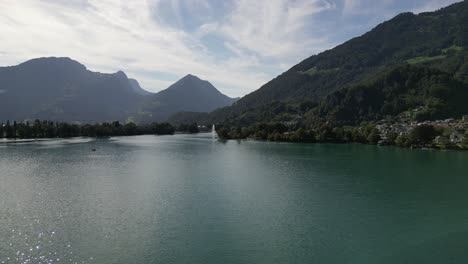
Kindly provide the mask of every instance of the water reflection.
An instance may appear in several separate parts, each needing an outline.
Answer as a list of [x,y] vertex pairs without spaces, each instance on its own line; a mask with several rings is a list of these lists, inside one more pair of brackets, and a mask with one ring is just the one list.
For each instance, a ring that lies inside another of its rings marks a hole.
[[124,137],[101,140],[87,139],[74,139],[3,146],[0,151],[0,262],[9,263],[75,263],[350,263],[422,263],[436,263],[445,256],[464,263],[468,254],[457,249],[468,247],[468,240],[463,236],[468,228],[468,180],[466,176],[467,153],[455,152],[419,151],[356,145],[283,144],[247,141],[213,141],[211,133],[196,135]]

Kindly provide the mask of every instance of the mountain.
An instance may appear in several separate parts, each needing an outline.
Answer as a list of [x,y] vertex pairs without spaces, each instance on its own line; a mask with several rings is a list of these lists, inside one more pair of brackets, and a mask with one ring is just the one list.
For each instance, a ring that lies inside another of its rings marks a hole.
[[7,67],[0,67],[0,120],[14,120],[18,121],[38,119],[74,122],[98,122],[134,119],[141,122],[163,121],[180,111],[209,112],[217,108],[230,105],[236,100],[222,94],[208,82],[191,75],[186,76],[167,89],[155,94],[142,89],[137,80],[128,78],[124,72],[120,71],[113,74],[108,74],[89,71],[85,66],[69,58],[58,58],[52,57],[34,59],[15,66]]
[[179,112],[210,112],[218,108],[229,106],[233,104],[238,98],[231,98],[223,94],[214,87],[210,82],[200,79],[193,75],[189,74],[178,81],[166,89],[148,97],[145,103],[136,117],[136,119],[142,122],[164,121],[173,115]]
[[99,121],[124,120],[137,109],[144,97],[135,91],[125,73],[120,71],[113,74],[106,74],[88,71],[84,65],[68,58],[53,58],[34,59],[16,66],[0,68],[0,119],[4,120],[45,119],[51,120],[92,122]]
[[152,93],[143,89],[140,85],[138,81],[134,79],[129,78],[129,81],[130,85],[136,93],[144,96],[149,95],[153,94]]
[[[459,96],[465,96],[468,82],[468,2],[464,1],[436,11],[418,14],[403,13],[390,20],[379,25],[369,32],[332,49],[306,59],[252,93],[241,99],[232,106],[215,111],[202,119],[207,122],[222,122],[243,126],[251,125],[257,122],[290,122],[310,125],[318,120],[325,121],[339,120],[349,124],[365,120],[375,120],[389,115],[396,116],[412,111],[418,118],[460,117],[465,110],[460,104]],[[340,119],[338,112],[346,114]],[[366,94],[372,92],[378,95]]]

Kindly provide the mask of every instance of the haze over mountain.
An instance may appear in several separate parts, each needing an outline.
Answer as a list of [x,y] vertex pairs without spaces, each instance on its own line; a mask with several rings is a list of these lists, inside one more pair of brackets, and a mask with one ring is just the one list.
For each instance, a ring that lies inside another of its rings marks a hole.
[[148,95],[153,94],[150,92],[145,90],[141,87],[139,83],[136,79],[131,79],[130,77],[129,81],[130,85],[136,93],[137,93],[141,95]]
[[40,58],[31,60],[16,66],[0,68],[0,88],[2,92],[0,96],[0,119],[7,120],[42,119],[68,121],[86,121],[123,120],[134,111],[143,100],[143,96],[135,92],[125,74],[120,71],[113,74],[98,73],[87,70],[85,66],[68,58]]
[[[467,99],[468,81],[468,2],[464,1],[437,11],[419,14],[403,13],[390,20],[379,25],[371,31],[334,48],[306,59],[252,93],[244,97],[231,107],[218,110],[209,115],[198,115],[194,118],[208,122],[224,122],[245,126],[258,122],[279,121],[283,122],[292,121],[311,124],[313,120],[347,122],[357,122],[365,120],[375,120],[388,116],[397,116],[408,111],[413,111],[413,117],[426,118],[460,117],[467,110],[466,104],[458,98]],[[178,118],[188,120],[188,115]]]
[[[124,121],[136,116],[139,121],[161,121],[178,111],[193,111],[208,112],[217,108],[230,105],[234,100],[223,95],[209,83],[191,75],[184,78],[169,88],[156,94],[148,92],[140,87],[138,81],[128,78],[124,72],[120,71],[113,74],[98,73],[87,70],[85,66],[69,58],[57,58],[53,57],[34,59],[15,66],[0,68],[0,120],[11,120],[22,121],[28,119],[41,119],[63,121],[95,122],[119,120]],[[145,119],[139,118],[141,110],[145,110]]]
[[189,74],[172,85],[168,88],[153,95],[149,96],[138,114],[137,119],[145,122],[166,120],[168,118],[172,115],[179,112],[210,112],[216,109],[230,105],[235,102],[238,98],[231,98],[221,93],[208,81],[199,79],[198,77]]

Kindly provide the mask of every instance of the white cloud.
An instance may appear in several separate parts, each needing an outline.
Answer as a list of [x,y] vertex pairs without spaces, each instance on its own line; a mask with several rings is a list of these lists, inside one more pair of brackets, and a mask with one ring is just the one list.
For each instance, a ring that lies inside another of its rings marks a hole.
[[[105,72],[123,70],[131,77],[138,79],[144,88],[155,91],[165,88],[175,80],[160,77],[157,73],[169,73],[173,76],[182,77],[190,72],[202,78],[209,80],[223,92],[232,96],[239,96],[249,93],[304,58],[330,47],[335,43],[337,34],[353,25],[344,25],[340,28],[328,28],[331,24],[335,27],[340,23],[325,23],[316,17],[326,11],[335,12],[338,7],[343,7],[343,13],[360,16],[365,11],[373,16],[377,9],[381,10],[396,0],[240,0],[219,1],[215,0],[4,0],[0,0],[0,30],[2,37],[0,44],[1,65],[13,65],[35,57],[54,56],[65,56],[78,60],[93,70]],[[419,10],[434,9],[455,0],[431,0]],[[203,40],[208,36],[217,36],[224,51],[215,50]],[[326,20],[335,21],[336,12]],[[187,24],[195,28],[184,28]],[[151,77],[147,72],[155,72]],[[163,4],[170,9],[163,9]]]
[[391,4],[395,3],[395,0],[377,0],[379,1],[371,0],[344,0],[343,5],[343,13],[349,15],[354,15],[373,14],[377,14],[381,15],[383,10],[384,12]]
[[[395,15],[395,11],[402,12],[410,12],[419,13],[423,12],[434,11],[442,7],[458,2],[462,0],[413,0],[409,1],[403,0],[377,0],[379,1],[371,0],[343,0],[343,13],[349,15],[377,14],[380,16],[384,15],[386,17]],[[402,10],[398,7],[403,6],[410,7],[410,10]]]
[[[284,0],[262,1],[239,0],[234,3],[235,9],[227,14],[227,18],[213,24],[205,24],[193,33],[169,26],[157,18],[159,1],[83,0],[0,0],[0,30],[3,36],[0,46],[0,50],[5,51],[2,55],[2,65],[16,64],[35,57],[54,56],[66,56],[80,61],[95,71],[109,71],[124,70],[129,76],[137,78],[146,89],[156,91],[166,88],[170,81],[158,79],[157,75],[152,78],[139,72],[168,72],[181,77],[186,74],[191,73],[211,81],[224,92],[233,96],[243,95],[254,90],[273,77],[271,72],[265,73],[262,68],[273,69],[278,75],[284,62],[292,65],[300,59],[301,49],[315,50],[327,45],[322,38],[311,39],[301,32],[308,17],[326,8],[321,0],[308,0],[288,1]],[[221,60],[201,42],[200,38],[211,33],[219,34],[225,39],[227,48],[235,52],[225,59]],[[184,18],[178,11],[183,3],[185,8],[203,9],[207,12],[213,12],[207,0],[163,0],[171,2],[179,24],[184,22]],[[275,60],[276,66],[268,64]]]
[[295,1],[281,0],[261,1],[239,0],[235,2],[235,8],[224,22],[215,30],[230,41],[231,45],[235,45],[239,48],[254,52],[261,56],[278,58],[282,59],[292,56],[296,56],[304,50],[317,45],[323,48],[323,39],[319,38],[315,38],[310,35],[314,28],[308,28],[309,33],[305,35],[304,26],[314,26],[307,23],[311,16],[327,9],[333,8],[334,5],[322,0],[301,0]]

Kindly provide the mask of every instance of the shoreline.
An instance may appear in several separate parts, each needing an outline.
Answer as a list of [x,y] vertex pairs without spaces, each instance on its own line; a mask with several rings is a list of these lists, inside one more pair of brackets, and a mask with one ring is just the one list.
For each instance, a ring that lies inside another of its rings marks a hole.
[[187,133],[181,132],[177,132],[173,134],[152,134],[130,135],[117,135],[102,137],[90,137],[86,136],[68,137],[45,138],[28,139],[24,139],[16,138],[18,139],[4,138],[0,138],[0,145],[27,143],[40,142],[45,142],[58,140],[75,139],[80,139],[78,138],[87,139],[92,139],[99,140],[112,138],[117,137],[125,137],[148,136],[166,136],[185,135],[208,134],[212,132]]
[[[293,144],[304,144],[313,145],[317,144],[320,145],[324,144],[343,145],[363,145],[383,147],[392,147],[401,149],[418,150],[425,150],[448,151],[458,151],[463,152],[468,151],[468,148],[454,147],[447,147],[421,146],[417,146],[415,145],[406,147],[393,144],[373,144],[358,142],[341,142],[325,141],[321,142],[317,141],[316,142],[298,141],[274,140],[267,140],[251,138],[238,139],[232,138],[226,139],[218,136],[216,141],[243,141],[264,143]],[[186,133],[179,133],[181,132],[168,135],[158,135],[150,134],[122,136],[97,137],[70,137],[50,138],[28,139],[0,139],[0,145],[19,144],[23,143],[46,142],[58,140],[75,139],[92,139],[96,140],[107,139],[117,137],[117,138],[124,137],[151,136],[163,136],[186,135],[205,134],[209,134],[212,132]]]
[[221,138],[217,137],[219,141],[244,141],[257,142],[272,143],[285,144],[283,143],[292,144],[303,144],[314,145],[318,144],[319,145],[323,144],[344,145],[362,145],[382,147],[391,147],[400,149],[417,150],[423,150],[446,151],[455,151],[464,152],[468,151],[468,148],[452,147],[445,147],[447,148],[442,147],[420,146],[407,146],[409,147],[394,145],[396,144],[374,144],[358,142],[335,142],[331,141],[327,142],[326,141],[322,142],[310,142],[302,141],[304,142],[279,140],[277,141],[271,140],[267,140],[251,138],[237,139],[233,138],[229,139]]
[[412,121],[387,122],[383,120],[376,122],[364,122],[359,125],[329,125],[325,124],[320,127],[306,127],[302,125],[298,125],[292,127],[280,122],[264,123],[257,123],[247,127],[232,125],[221,126],[217,132],[220,138],[225,140],[230,139],[244,139],[277,142],[306,143],[334,143],[339,144],[356,143],[369,145],[390,146],[394,146],[402,148],[417,149],[425,148],[429,149],[446,150],[448,149],[464,151],[468,150],[468,124],[467,120],[447,119],[443,120],[424,121],[420,122]]
[[[2,139],[0,140],[0,144],[16,144],[23,143],[40,142],[51,141],[55,140],[55,138],[53,139]],[[58,138],[56,139],[60,139],[62,138]]]

